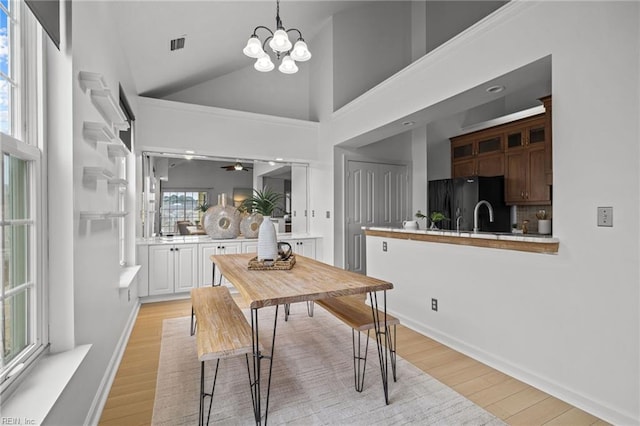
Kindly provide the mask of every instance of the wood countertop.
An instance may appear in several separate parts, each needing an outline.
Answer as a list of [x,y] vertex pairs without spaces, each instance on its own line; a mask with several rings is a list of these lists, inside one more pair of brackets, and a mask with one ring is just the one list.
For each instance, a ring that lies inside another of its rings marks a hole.
[[559,247],[559,239],[548,236],[524,234],[512,234],[482,233],[447,231],[417,230],[410,230],[394,228],[376,227],[363,227],[366,236],[370,236],[440,243],[502,249],[536,253],[557,254]]

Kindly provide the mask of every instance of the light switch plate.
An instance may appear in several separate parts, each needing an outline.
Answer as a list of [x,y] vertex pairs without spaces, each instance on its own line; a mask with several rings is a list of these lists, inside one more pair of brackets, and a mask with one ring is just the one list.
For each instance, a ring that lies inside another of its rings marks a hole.
[[613,207],[597,207],[597,225],[600,227],[613,227]]

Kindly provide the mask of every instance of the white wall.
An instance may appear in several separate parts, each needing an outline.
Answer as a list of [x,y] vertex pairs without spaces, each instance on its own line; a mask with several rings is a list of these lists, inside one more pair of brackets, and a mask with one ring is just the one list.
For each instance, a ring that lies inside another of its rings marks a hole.
[[[87,210],[112,211],[117,209],[115,187],[109,188],[103,180],[97,184],[83,181],[83,166],[102,166],[115,171],[115,165],[106,154],[106,147],[93,144],[84,139],[82,131],[84,120],[103,121],[102,117],[85,92],[80,88],[78,73],[82,70],[102,73],[111,91],[118,97],[118,83],[122,83],[135,111],[135,97],[131,95],[131,81],[125,61],[111,25],[113,16],[108,2],[74,2],[71,26],[73,35],[72,64],[66,63],[57,70],[60,88],[52,88],[51,97],[58,93],[74,106],[70,109],[62,110],[60,120],[72,129],[71,136],[62,142],[72,149],[58,147],[49,159],[49,169],[53,176],[70,176],[50,183],[61,182],[61,187],[50,187],[51,194],[66,200],[69,195],[74,198],[62,216],[55,209],[50,212],[50,238],[50,252],[54,261],[58,255],[69,256],[61,263],[69,268],[73,278],[64,285],[64,289],[58,288],[59,278],[54,275],[50,289],[52,308],[51,334],[52,348],[56,348],[62,332],[58,327],[69,327],[64,323],[71,317],[73,321],[71,329],[75,345],[92,344],[90,351],[46,419],[47,424],[83,424],[97,420],[86,416],[98,415],[109,385],[108,380],[116,365],[118,344],[125,343],[122,339],[128,323],[138,307],[136,285],[132,286],[131,298],[126,290],[119,290],[119,265],[116,221],[79,221],[79,212]],[[67,309],[65,322],[60,323],[57,312],[59,307]],[[67,226],[68,218],[73,218],[73,228]],[[52,60],[63,62],[68,61],[59,57]]]
[[276,68],[268,73],[257,72],[253,67],[254,60],[246,58],[250,65],[239,70],[180,91],[167,96],[164,99],[215,107],[300,119],[309,119],[309,67],[313,65],[314,58],[307,62],[298,63],[299,71],[292,75],[283,74],[277,70],[279,62],[274,60]]
[[335,111],[366,91],[395,73],[411,62],[411,2],[397,2],[381,1],[346,10],[335,15],[333,19],[334,43],[333,42],[334,77],[333,94]]
[[426,2],[426,51],[429,52],[455,36],[487,15],[503,5],[506,1],[464,1],[460,0],[454,1],[438,1],[431,0]]
[[195,150],[198,154],[234,158],[246,158],[272,160],[279,157],[287,161],[308,161],[316,158],[318,124],[307,121],[242,112],[204,106],[186,104],[178,102],[138,97],[139,111],[137,115],[138,121],[139,149],[143,151],[176,152],[184,154],[184,150]]
[[[633,424],[640,422],[639,267],[639,127],[639,4],[635,2],[512,2],[472,31],[429,54],[335,115],[327,130],[336,144],[433,104],[545,56],[552,54],[553,74],[554,235],[561,241],[558,255],[550,256],[449,246],[425,247],[416,257],[429,263],[422,285],[439,298],[442,308],[435,318],[429,317],[429,332],[545,390],[614,423]],[[616,217],[614,228],[597,228],[595,222],[596,206],[613,206]],[[424,315],[427,306],[407,306],[406,315]]]

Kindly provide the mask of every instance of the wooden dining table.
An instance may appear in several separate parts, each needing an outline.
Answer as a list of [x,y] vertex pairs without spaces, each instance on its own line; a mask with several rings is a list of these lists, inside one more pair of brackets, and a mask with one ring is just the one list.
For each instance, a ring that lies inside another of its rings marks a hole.
[[[253,365],[251,383],[253,406],[256,424],[267,424],[269,405],[269,397],[279,306],[299,302],[311,302],[320,299],[361,294],[369,294],[375,326],[375,331],[385,403],[389,404],[388,391],[388,367],[389,351],[384,343],[387,328],[386,319],[386,291],[393,288],[393,284],[385,281],[341,269],[307,257],[296,255],[296,263],[291,270],[248,270],[248,263],[256,254],[230,254],[226,255],[211,255],[211,260],[221,273],[239,292],[249,304],[251,311],[251,320],[253,352]],[[259,329],[259,309],[275,305],[275,316],[270,348],[266,354],[261,351]],[[269,361],[269,366],[266,387],[261,384],[262,361]],[[378,302],[378,292],[382,292],[381,307]],[[263,415],[262,403],[263,395],[265,400]]]

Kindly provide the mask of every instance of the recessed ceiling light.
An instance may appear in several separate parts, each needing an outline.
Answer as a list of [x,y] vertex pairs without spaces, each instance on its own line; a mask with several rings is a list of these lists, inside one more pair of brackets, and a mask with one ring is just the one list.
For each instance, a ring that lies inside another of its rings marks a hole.
[[276,161],[283,161],[283,158],[278,157],[277,159],[276,157]]
[[271,166],[275,166],[276,162],[275,164],[275,161],[270,161],[267,163]]
[[404,126],[411,126],[415,124],[415,122],[413,121],[406,121],[401,124]]
[[491,93],[497,93],[501,92],[506,88],[503,86],[499,85],[495,85],[487,88],[486,87],[486,92]]
[[193,154],[196,152],[192,150],[186,150],[185,153],[189,154]]

